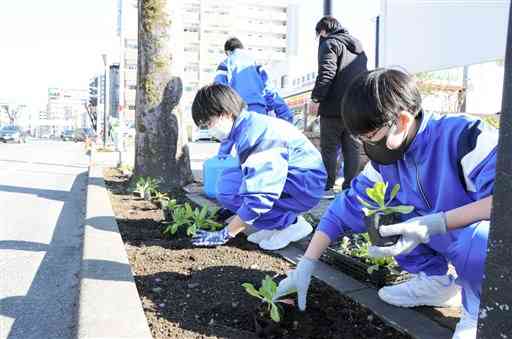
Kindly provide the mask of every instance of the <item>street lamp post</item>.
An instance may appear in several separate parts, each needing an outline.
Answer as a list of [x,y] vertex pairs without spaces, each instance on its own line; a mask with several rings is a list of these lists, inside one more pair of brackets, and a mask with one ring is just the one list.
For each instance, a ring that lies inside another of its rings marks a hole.
[[324,16],[328,16],[332,15],[332,1],[330,0],[324,0],[323,12]]
[[105,148],[107,144],[108,132],[109,128],[108,124],[109,114],[109,87],[108,74],[109,76],[108,62],[108,58],[107,54],[102,54],[102,57],[104,65],[104,111],[103,116],[104,120],[103,137],[103,145]]

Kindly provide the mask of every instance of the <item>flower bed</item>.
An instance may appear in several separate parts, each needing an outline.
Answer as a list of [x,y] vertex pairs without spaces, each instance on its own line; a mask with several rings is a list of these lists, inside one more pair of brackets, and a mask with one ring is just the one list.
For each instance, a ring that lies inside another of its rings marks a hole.
[[[250,283],[258,287],[266,275],[273,277],[277,281],[283,278],[286,271],[290,269],[289,263],[271,252],[263,252],[240,236],[226,246],[214,248],[197,248],[192,246],[184,229],[173,236],[165,236],[161,233],[168,226],[163,222],[161,210],[140,199],[134,200],[131,194],[126,192],[126,182],[118,171],[108,170],[106,174],[107,185],[111,191],[111,200],[134,274],[137,287],[154,338],[255,338],[254,315],[260,305],[259,300],[247,294],[241,284]],[[308,297],[308,307],[306,312],[299,312],[296,308],[287,306],[275,338],[393,338],[400,339],[409,337],[386,325],[368,310],[341,295],[337,291],[317,280],[313,280]],[[185,203],[183,195],[168,194],[180,203]]]

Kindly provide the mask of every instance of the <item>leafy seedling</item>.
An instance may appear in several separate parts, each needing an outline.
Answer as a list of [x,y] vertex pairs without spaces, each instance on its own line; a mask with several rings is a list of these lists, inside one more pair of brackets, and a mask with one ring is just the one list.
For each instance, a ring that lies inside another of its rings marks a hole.
[[[294,304],[293,300],[287,299],[273,300],[277,290],[277,284],[270,276],[266,275],[262,282],[261,286],[258,290],[250,283],[243,283],[242,285],[245,289],[248,294],[256,298],[260,299],[265,306],[266,312],[270,314],[270,318],[275,322],[280,322],[282,316],[283,310],[279,303]],[[286,293],[286,295],[296,293],[296,288]]]
[[176,206],[172,211],[172,217],[173,221],[169,224],[163,232],[164,234],[168,234],[175,235],[181,226],[190,226],[191,220],[192,210],[190,204],[187,203],[183,206]]
[[211,213],[208,209],[208,206],[203,206],[203,208],[201,209],[196,208],[191,215],[192,220],[192,224],[188,227],[187,232],[187,236],[193,236],[196,234],[197,230],[202,229],[211,231],[215,231],[223,228],[223,225],[214,221]]
[[370,242],[368,233],[362,233],[354,236],[357,240],[353,242],[353,248],[350,252],[350,255],[361,258],[364,262],[370,265],[367,269],[368,274],[372,274],[372,272],[377,271],[382,267],[387,268],[391,268],[396,266],[396,263],[393,257],[383,257],[375,258],[369,256],[368,249],[370,245]]
[[358,196],[357,197],[360,203],[364,206],[363,211],[366,216],[371,216],[375,214],[388,215],[393,213],[397,213],[406,214],[411,213],[414,209],[414,207],[410,205],[404,205],[390,206],[391,202],[395,199],[400,189],[400,184],[395,184],[392,190],[390,197],[386,203],[385,199],[385,195],[388,187],[388,183],[384,183],[379,181],[375,183],[374,187],[366,189],[367,196],[372,200],[373,204],[365,200]]
[[173,220],[172,217],[172,213],[177,207],[182,206],[178,204],[176,199],[169,199],[166,201],[161,201],[161,207],[165,221],[169,221]]
[[396,216],[399,214],[410,214],[414,209],[414,207],[409,205],[398,205],[392,206],[391,203],[396,197],[400,189],[400,184],[395,184],[391,192],[390,197],[386,202],[385,196],[389,184],[378,181],[373,187],[366,189],[366,193],[371,202],[365,200],[359,196],[356,197],[363,206],[362,210],[366,217],[365,221],[371,241],[375,246],[390,246],[398,242],[399,236],[382,237],[380,234],[379,229],[381,225],[387,225],[400,222],[400,219]]
[[153,199],[157,201],[164,202],[166,202],[170,200],[167,193],[163,193],[159,191],[155,191],[153,194]]
[[146,200],[151,200],[152,195],[156,192],[158,191],[158,182],[155,178],[149,177],[139,177],[136,182],[134,192],[137,193]]

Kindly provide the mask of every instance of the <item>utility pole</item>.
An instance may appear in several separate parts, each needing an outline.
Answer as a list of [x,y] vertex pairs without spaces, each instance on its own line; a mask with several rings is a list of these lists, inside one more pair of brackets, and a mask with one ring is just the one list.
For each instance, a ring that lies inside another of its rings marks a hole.
[[324,7],[323,5],[324,12],[324,16],[328,16],[332,15],[332,0],[324,0]]
[[[512,235],[510,228],[512,217],[512,210],[509,205],[512,198],[512,16],[509,15],[508,34],[505,63],[502,109],[500,116],[500,126],[496,168],[496,175],[493,198],[493,204],[487,249],[487,255],[482,288],[477,338],[512,338],[512,295],[510,291],[512,284],[512,269],[510,264],[512,259]],[[512,13],[512,3],[509,12]]]
[[109,71],[108,58],[107,54],[102,54],[102,57],[104,65],[104,116],[103,114],[104,120],[104,126],[103,133],[104,131],[103,140],[103,145],[105,148],[107,144],[109,127],[108,125],[109,113],[109,86],[109,80],[108,82],[109,75]]

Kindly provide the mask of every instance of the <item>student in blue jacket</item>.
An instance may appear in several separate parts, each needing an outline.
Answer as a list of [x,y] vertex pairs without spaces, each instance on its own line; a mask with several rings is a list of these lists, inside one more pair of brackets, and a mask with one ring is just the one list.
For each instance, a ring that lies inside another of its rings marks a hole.
[[[453,338],[475,338],[490,216],[495,177],[497,131],[480,120],[461,115],[433,115],[422,111],[420,94],[413,79],[399,70],[379,69],[358,76],[352,83],[343,101],[343,111],[347,128],[362,141],[370,161],[361,174],[354,179],[349,189],[341,193],[324,214],[309,246],[296,268],[279,285],[277,298],[292,287],[298,288],[299,307],[305,310],[307,289],[318,259],[327,246],[346,231],[365,232],[362,208],[357,196],[367,199],[366,190],[378,181],[387,182],[390,188],[399,183],[400,189],[394,204],[414,205],[414,211],[404,216],[402,223],[381,227],[381,236],[400,235],[399,241],[390,247],[370,247],[370,256],[393,256],[403,269],[414,274],[413,280],[400,284],[381,288],[378,294],[381,299],[396,306],[411,307],[422,305],[441,306],[460,305],[461,290],[463,306],[461,319],[457,325]],[[458,276],[457,280],[447,274],[448,261],[454,266]]]
[[240,161],[240,167],[223,172],[217,186],[217,200],[236,215],[223,230],[215,232],[199,231],[193,239],[194,244],[202,246],[212,246],[224,244],[250,225],[258,231],[249,236],[248,240],[259,245],[262,249],[273,250],[283,248],[291,242],[300,240],[312,232],[312,226],[300,215],[316,205],[322,197],[326,179],[326,172],[319,152],[307,138],[297,129],[286,121],[246,110],[245,104],[239,95],[228,86],[217,84],[204,87],[198,91],[192,106],[193,119],[198,126],[207,125],[221,141],[227,141],[234,144]]
[[[250,111],[268,115],[272,110],[276,117],[284,120],[293,123],[293,114],[284,100],[277,92],[275,88],[270,84],[268,75],[263,66],[258,64],[252,56],[244,50],[244,46],[240,40],[236,38],[230,38],[225,43],[224,48],[227,58],[218,65],[214,83],[227,85],[234,89],[242,98],[246,102],[248,111]],[[232,145],[227,143],[222,143],[219,151],[219,155],[225,155],[230,153]]]

